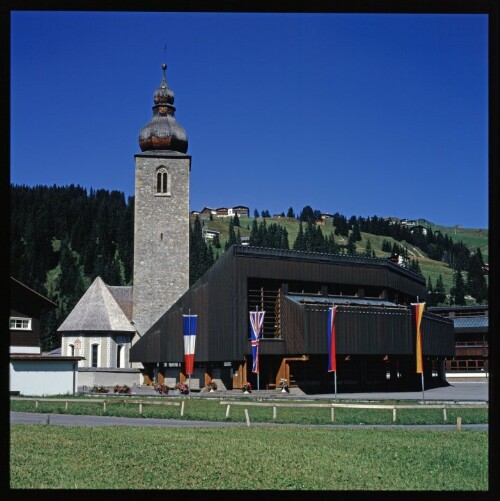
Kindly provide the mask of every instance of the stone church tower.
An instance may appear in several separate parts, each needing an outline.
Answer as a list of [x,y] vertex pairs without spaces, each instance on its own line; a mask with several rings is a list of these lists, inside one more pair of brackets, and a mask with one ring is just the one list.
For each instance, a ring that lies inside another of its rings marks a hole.
[[143,335],[161,315],[174,304],[189,287],[189,180],[191,165],[191,157],[187,154],[188,142],[185,130],[175,121],[174,92],[167,86],[165,73],[166,65],[162,64],[163,78],[160,86],[154,93],[153,118],[139,133],[139,145],[142,152],[135,155],[135,212],[134,235],[133,302],[133,321],[139,335]]

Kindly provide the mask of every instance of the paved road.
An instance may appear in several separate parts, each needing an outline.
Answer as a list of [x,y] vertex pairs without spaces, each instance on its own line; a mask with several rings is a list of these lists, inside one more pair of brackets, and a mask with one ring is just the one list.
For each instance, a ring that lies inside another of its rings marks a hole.
[[[20,424],[37,424],[67,426],[113,426],[166,427],[179,426],[184,427],[188,426],[193,427],[238,427],[247,426],[246,422],[222,422],[142,418],[134,418],[103,416],[72,415],[62,414],[46,414],[22,412],[10,412],[10,422]],[[456,425],[449,424],[445,425],[334,425],[304,425],[269,423],[250,423],[250,427],[278,427],[323,428],[333,429],[338,428],[393,429],[417,429],[440,430],[456,430]],[[461,429],[468,430],[488,431],[488,424],[464,424]]]
[[[447,386],[424,391],[425,401],[431,401],[478,402],[488,402],[489,398],[488,389],[489,387],[487,382],[455,382]],[[393,400],[417,400],[421,401],[423,397],[422,390],[415,392],[384,392],[378,393],[374,392],[368,393],[337,393],[338,399],[384,400],[388,399]],[[334,398],[333,394],[323,395],[320,397]]]

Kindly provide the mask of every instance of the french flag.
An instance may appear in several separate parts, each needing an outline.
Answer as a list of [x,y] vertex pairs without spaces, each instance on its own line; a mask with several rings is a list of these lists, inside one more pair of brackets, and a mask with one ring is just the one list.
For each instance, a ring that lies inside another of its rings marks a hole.
[[184,350],[185,374],[189,375],[193,374],[196,333],[197,315],[183,315]]

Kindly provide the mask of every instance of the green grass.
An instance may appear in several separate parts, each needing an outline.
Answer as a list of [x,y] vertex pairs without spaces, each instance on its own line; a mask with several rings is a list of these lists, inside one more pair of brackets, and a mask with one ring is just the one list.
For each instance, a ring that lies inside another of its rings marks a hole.
[[[225,419],[227,404],[231,404],[231,400],[225,400],[223,405],[218,399],[184,399],[184,414],[181,419],[204,421],[222,421],[245,422],[245,407],[248,411],[251,421],[260,423],[273,422],[284,424],[332,424],[330,408],[313,408],[302,407],[295,408],[277,407],[277,418],[273,420],[273,407],[265,407],[233,405],[230,410],[230,417]],[[21,401],[11,400],[11,411],[70,414],[173,419],[180,419],[181,406],[144,405],[142,414],[139,414],[139,404],[108,403],[104,413],[102,398],[85,399],[93,403],[79,403],[78,398],[70,403],[66,412],[64,403],[39,400],[39,409],[35,410],[35,401]],[[335,412],[334,424],[393,424],[391,409],[357,409],[337,408]],[[443,411],[439,409],[421,408],[423,409],[405,409],[397,410],[397,418],[395,424],[444,424]],[[488,423],[488,409],[474,408],[447,409],[447,423],[456,423],[456,418],[460,415],[463,424]],[[181,402],[181,399],[168,397],[166,402]],[[307,403],[329,403],[327,400],[321,400]],[[294,401],[299,406],[306,402]]]
[[488,432],[464,431],[433,431],[261,428],[196,428],[72,427],[18,424],[10,426],[10,488],[15,489],[109,489],[222,490],[417,490],[428,491],[455,490],[482,491],[488,489]]

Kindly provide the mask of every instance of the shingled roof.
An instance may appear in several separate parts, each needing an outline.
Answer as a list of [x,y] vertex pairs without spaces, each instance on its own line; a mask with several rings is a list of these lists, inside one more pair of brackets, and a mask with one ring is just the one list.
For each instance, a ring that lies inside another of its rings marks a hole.
[[135,332],[135,329],[128,318],[126,312],[128,308],[122,309],[128,302],[125,298],[132,292],[124,289],[132,289],[124,287],[108,287],[100,277],[97,277],[61,325],[57,330],[58,332],[75,331],[106,331]]

